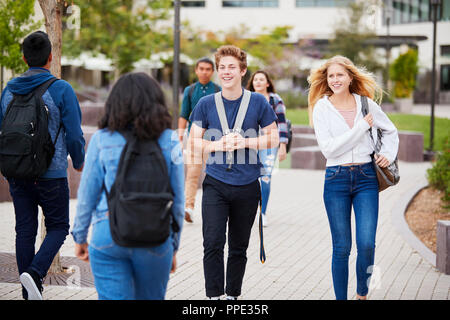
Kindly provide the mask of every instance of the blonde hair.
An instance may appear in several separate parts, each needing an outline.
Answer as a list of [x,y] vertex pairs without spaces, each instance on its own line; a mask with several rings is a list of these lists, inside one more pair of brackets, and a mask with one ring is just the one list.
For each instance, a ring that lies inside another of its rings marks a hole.
[[377,83],[372,73],[368,72],[365,68],[357,68],[351,60],[343,56],[337,55],[327,60],[323,65],[316,69],[311,71],[307,80],[310,86],[308,96],[308,101],[309,121],[311,126],[313,127],[313,123],[312,114],[314,106],[318,100],[322,98],[324,95],[331,96],[334,92],[328,87],[327,76],[327,71],[330,66],[334,64],[338,64],[345,68],[352,79],[349,89],[350,93],[355,93],[362,96],[366,96],[380,104],[382,98],[383,90]]

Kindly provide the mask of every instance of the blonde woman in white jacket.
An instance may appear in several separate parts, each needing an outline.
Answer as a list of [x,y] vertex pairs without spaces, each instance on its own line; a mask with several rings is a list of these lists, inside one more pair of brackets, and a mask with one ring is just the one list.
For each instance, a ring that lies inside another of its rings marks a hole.
[[[374,265],[375,243],[378,215],[378,184],[371,156],[374,150],[368,130],[372,127],[383,129],[382,147],[379,153],[373,156],[379,166],[385,167],[395,160],[398,150],[398,136],[397,129],[375,101],[375,97],[381,98],[382,91],[371,74],[362,69],[358,69],[349,59],[342,56],[334,56],[319,68],[312,71],[308,79],[310,86],[309,97],[310,124],[314,127],[319,147],[327,160],[323,196],[331,231],[333,248],[332,263],[332,276],[336,300],[347,300],[348,280],[348,261],[351,248],[351,210],[353,206],[355,217],[357,256],[356,266],[357,284],[357,299],[367,299],[369,280]],[[361,96],[368,96],[369,112],[364,118],[361,111]]]

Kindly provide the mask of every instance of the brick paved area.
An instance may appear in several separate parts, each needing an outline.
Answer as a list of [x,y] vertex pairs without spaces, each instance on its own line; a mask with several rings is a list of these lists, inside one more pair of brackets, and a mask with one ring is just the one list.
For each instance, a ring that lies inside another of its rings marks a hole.
[[[248,252],[248,261],[241,298],[246,300],[265,299],[285,300],[290,299],[334,299],[331,274],[331,238],[322,199],[323,171],[282,169],[273,176],[271,197],[268,209],[269,226],[264,229],[264,235],[267,260],[265,264],[259,262],[259,238],[255,224],[253,229]],[[400,162],[401,180],[399,185],[380,194],[380,211],[375,262],[375,267],[369,299],[441,299],[448,300],[450,296],[450,276],[440,273],[410,245],[392,224],[391,214],[396,204],[416,186],[424,183],[426,169],[430,167],[430,163],[410,163]],[[205,299],[202,260],[202,244],[200,208],[200,190],[196,206],[197,214],[195,224],[185,224],[181,240],[181,246],[177,257],[178,267],[177,272],[171,276],[166,298],[175,300],[194,299]],[[14,216],[11,203],[0,203],[0,252],[14,252]],[[44,285],[44,299],[98,299],[94,288]],[[0,283],[0,299],[21,299],[21,289],[19,283]],[[355,272],[356,246],[353,242],[349,272],[349,298],[355,298],[356,284]],[[73,256],[73,240],[69,236],[61,250],[62,256]],[[75,213],[76,199],[71,204],[71,222]]]

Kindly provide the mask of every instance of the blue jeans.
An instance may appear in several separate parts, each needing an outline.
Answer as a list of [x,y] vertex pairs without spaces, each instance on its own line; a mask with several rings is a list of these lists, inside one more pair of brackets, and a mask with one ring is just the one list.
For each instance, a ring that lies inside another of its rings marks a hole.
[[274,166],[276,162],[277,152],[278,154],[278,148],[274,148],[268,149],[259,150],[259,154],[260,162],[263,164],[262,175],[260,178],[261,190],[261,201],[262,199],[261,207],[261,211],[264,215],[266,212],[267,206],[270,194],[271,181],[271,177]]
[[357,254],[356,268],[357,284],[357,294],[364,296],[368,294],[369,268],[374,262],[376,230],[377,226],[379,201],[378,192],[378,184],[375,170],[372,163],[367,163],[362,165],[342,166],[334,166],[326,168],[324,192],[324,200],[332,236],[333,251],[332,260],[332,275],[336,299],[341,300],[347,299],[348,279],[348,262],[352,244],[351,231],[351,210],[353,205],[355,216]]
[[173,255],[173,244],[170,236],[163,244],[158,246],[149,248],[128,248],[119,246],[115,244],[111,236],[109,224],[109,219],[103,219],[93,225],[92,236],[89,246],[89,258],[96,288],[99,300],[164,300],[172,263]]
[[[66,178],[54,179],[32,181],[8,179],[10,192],[12,197],[15,211],[16,224],[15,228],[16,234],[16,257],[19,274],[23,273],[30,268],[39,274],[41,278],[45,277],[52,262],[55,256],[64,242],[69,230],[69,191]],[[46,235],[37,253],[35,253],[35,244],[38,227],[38,206],[41,206],[45,220]]]

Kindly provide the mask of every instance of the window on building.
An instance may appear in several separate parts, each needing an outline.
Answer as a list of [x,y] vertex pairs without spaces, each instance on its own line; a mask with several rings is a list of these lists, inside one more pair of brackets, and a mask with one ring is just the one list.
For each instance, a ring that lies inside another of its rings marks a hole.
[[[384,0],[384,5],[387,6],[391,3],[391,9],[392,13],[391,20],[393,24],[411,23],[420,22],[427,22],[432,21],[432,7],[429,0]],[[441,0],[441,4],[437,8],[437,17],[439,21],[450,21],[450,0]],[[386,19],[384,18],[383,24],[386,24]],[[386,13],[384,13],[384,17],[386,17]]]
[[[181,2],[181,6],[184,7],[205,7],[205,2],[207,1],[198,1],[182,0]],[[172,2],[172,7],[173,5],[173,0]]]
[[392,22],[393,24],[397,24],[401,23],[402,1],[392,1]]
[[440,90],[443,91],[450,91],[450,65],[441,65],[440,80]]
[[411,0],[410,7],[411,16],[410,19],[411,22],[416,22],[420,21],[420,15],[419,17],[420,7],[420,0]]
[[410,1],[402,1],[401,4],[401,21],[402,23],[406,23],[410,22]]
[[181,1],[181,6],[184,7],[205,7],[205,1]]
[[222,1],[222,6],[225,7],[278,7],[278,0],[243,0],[239,1]]
[[442,2],[442,16],[441,20],[448,21],[450,21],[450,0],[445,0],[443,1]]
[[450,45],[441,45],[440,48],[441,53],[440,51],[441,56],[450,57]]
[[355,1],[353,0],[296,0],[296,7],[336,7],[347,6],[349,3]]
[[422,21],[430,21],[430,4],[428,0],[420,0],[419,7],[419,20]]

